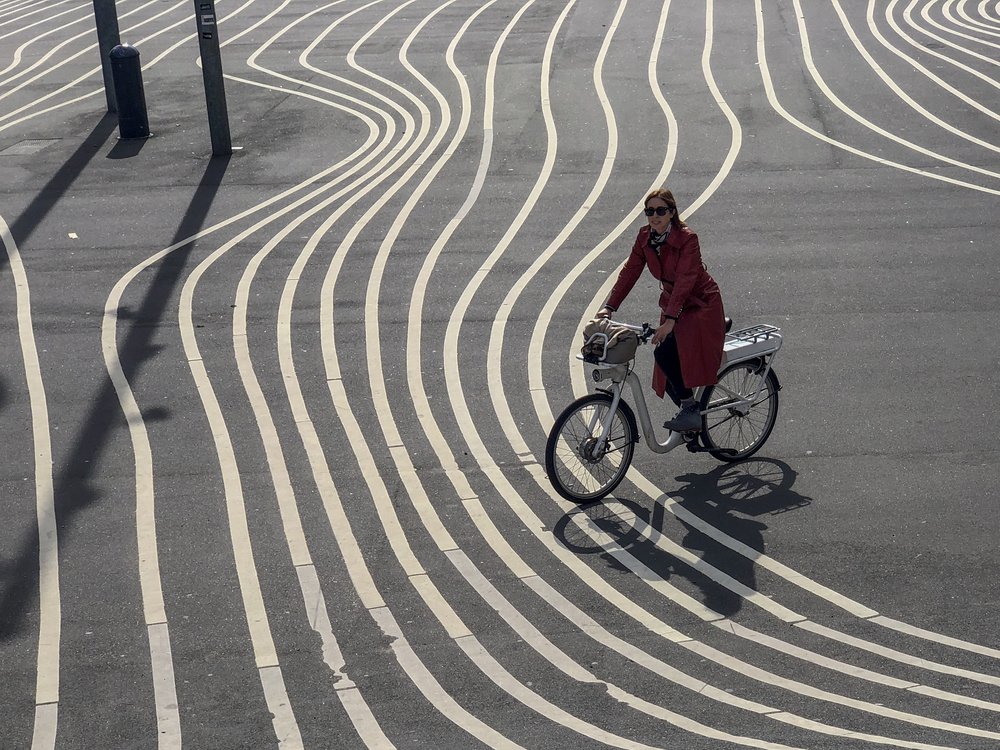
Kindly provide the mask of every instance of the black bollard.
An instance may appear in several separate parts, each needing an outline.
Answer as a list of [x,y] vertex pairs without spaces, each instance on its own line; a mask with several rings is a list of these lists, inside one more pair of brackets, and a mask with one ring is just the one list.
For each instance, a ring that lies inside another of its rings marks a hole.
[[141,71],[139,50],[129,44],[120,44],[111,49],[109,55],[119,119],[119,131],[121,139],[142,139],[150,136]]

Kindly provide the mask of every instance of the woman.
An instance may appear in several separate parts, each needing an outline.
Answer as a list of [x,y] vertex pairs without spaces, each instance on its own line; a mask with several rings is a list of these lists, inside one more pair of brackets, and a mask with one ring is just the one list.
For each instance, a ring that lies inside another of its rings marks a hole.
[[640,229],[630,255],[623,266],[606,305],[597,313],[598,317],[610,317],[621,305],[646,267],[660,282],[660,324],[652,338],[655,362],[653,388],[661,399],[666,391],[681,409],[663,425],[673,431],[700,430],[702,421],[692,388],[716,383],[722,359],[725,334],[725,315],[719,288],[703,264],[697,235],[679,218],[674,197],[669,189],[656,189],[647,196],[644,203],[648,226]]

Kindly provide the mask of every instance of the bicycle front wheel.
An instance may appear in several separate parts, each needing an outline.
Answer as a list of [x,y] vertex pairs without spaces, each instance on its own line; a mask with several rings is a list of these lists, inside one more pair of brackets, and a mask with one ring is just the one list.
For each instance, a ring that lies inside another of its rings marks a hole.
[[717,384],[706,388],[701,401],[701,408],[704,413],[703,440],[712,455],[723,461],[736,461],[749,457],[758,451],[767,440],[774,426],[778,409],[778,380],[770,369],[765,379],[760,379],[764,365],[756,360],[735,363],[721,373]]
[[[563,498],[582,504],[598,500],[608,494],[621,482],[631,463],[638,434],[634,415],[628,405],[621,400],[612,415],[611,410],[612,397],[604,393],[593,393],[575,400],[558,416],[548,436],[545,455],[545,468],[552,485]],[[610,419],[610,430],[604,447],[598,446],[604,428]]]

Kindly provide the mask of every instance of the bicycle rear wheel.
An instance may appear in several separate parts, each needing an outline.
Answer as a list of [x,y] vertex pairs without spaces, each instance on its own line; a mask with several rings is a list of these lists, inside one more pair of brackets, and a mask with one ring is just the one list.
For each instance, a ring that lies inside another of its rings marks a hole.
[[776,376],[770,370],[762,385],[760,380],[763,364],[757,360],[734,363],[721,373],[717,384],[706,388],[700,404],[702,411],[714,409],[703,415],[702,440],[712,455],[723,461],[737,461],[755,454],[768,438],[776,421],[779,385]]
[[[567,406],[557,418],[548,436],[545,455],[546,472],[553,486],[562,497],[581,504],[598,500],[612,491],[623,479],[631,463],[638,434],[634,415],[626,403],[620,400],[614,414],[610,413],[612,397],[604,392],[582,396]],[[594,449],[609,418],[611,427],[605,447],[595,456]]]

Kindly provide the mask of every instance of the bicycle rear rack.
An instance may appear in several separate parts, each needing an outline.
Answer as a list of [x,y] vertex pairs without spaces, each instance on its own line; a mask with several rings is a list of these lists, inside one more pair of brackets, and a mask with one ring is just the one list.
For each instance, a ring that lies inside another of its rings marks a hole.
[[780,349],[782,342],[781,328],[766,324],[758,324],[726,334],[724,345],[724,358],[726,363],[730,363],[758,357],[773,355]]

